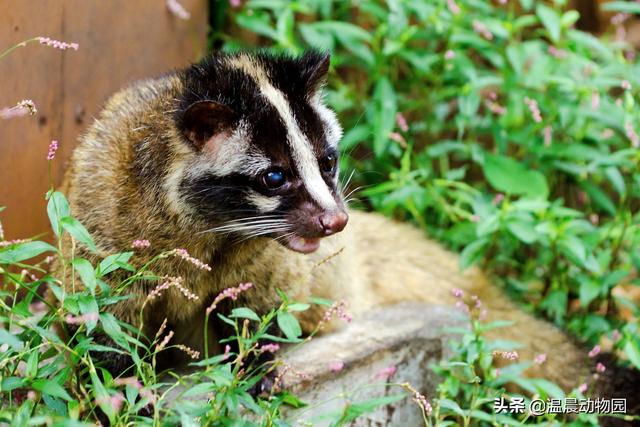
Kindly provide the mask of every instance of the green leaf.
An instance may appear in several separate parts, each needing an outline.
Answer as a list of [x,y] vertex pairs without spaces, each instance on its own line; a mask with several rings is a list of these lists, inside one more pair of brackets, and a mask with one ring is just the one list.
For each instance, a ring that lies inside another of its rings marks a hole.
[[51,380],[43,379],[38,379],[32,382],[32,386],[35,390],[39,391],[44,394],[47,394],[51,396],[60,398],[69,401],[73,400],[68,393],[61,385]]
[[407,396],[403,394],[396,394],[398,395],[385,396],[347,405],[342,416],[340,425],[349,423],[364,414],[374,411],[376,408],[394,403],[405,398]]
[[300,33],[305,42],[311,47],[326,51],[333,51],[335,45],[333,36],[328,32],[320,30],[313,24],[308,24],[302,23],[297,26]]
[[278,40],[278,32],[273,27],[267,15],[263,14],[255,14],[251,15],[245,14],[238,14],[235,19],[240,26],[246,28],[251,32],[265,36],[273,40]]
[[594,280],[585,280],[580,283],[579,290],[579,299],[580,303],[583,308],[587,308],[590,303],[599,295],[602,289],[602,285]]
[[8,377],[4,378],[0,384],[0,391],[6,392],[25,386],[27,382],[27,378],[15,377]]
[[438,401],[440,405],[441,408],[444,408],[449,410],[460,416],[464,416],[465,414],[464,412],[457,403],[449,399],[439,399]]
[[547,6],[542,3],[538,3],[536,9],[536,14],[539,18],[549,34],[550,38],[554,43],[558,42],[560,38],[561,26],[561,20],[557,12],[553,9]]
[[83,225],[79,221],[69,215],[60,219],[60,223],[64,229],[72,235],[76,240],[85,244],[90,250],[94,252],[99,252],[89,233]]
[[68,202],[62,193],[55,191],[56,192],[50,193],[47,208],[48,216],[54,233],[59,237],[62,232],[62,226],[60,223],[60,219],[70,215],[70,208]]
[[623,177],[620,171],[617,167],[611,166],[606,169],[605,172],[606,175],[616,192],[622,197],[626,192],[626,185]]
[[234,318],[246,318],[252,320],[258,321],[259,323],[260,319],[259,316],[252,310],[248,308],[242,307],[238,308],[234,308],[229,316],[229,317]]
[[10,245],[0,249],[0,264],[12,264],[20,262],[24,260],[30,259],[46,252],[56,252],[58,249],[47,243],[39,241],[34,241],[32,242],[28,242]]
[[127,269],[129,259],[133,256],[133,252],[123,252],[107,256],[101,261],[98,268],[98,276],[102,277],[112,272],[121,268]]
[[583,188],[595,205],[599,207],[606,212],[613,216],[616,214],[616,206],[611,200],[607,194],[591,182],[584,181],[579,184]]
[[538,234],[535,229],[535,226],[531,223],[519,221],[513,221],[507,223],[507,227],[510,232],[520,240],[525,243],[530,244],[534,243],[537,239]]
[[34,378],[37,374],[39,359],[39,353],[36,348],[35,350],[31,350],[31,352],[27,360],[25,368],[25,375],[29,378]]
[[310,304],[302,303],[292,303],[294,304],[289,304],[286,309],[290,312],[298,312],[305,311],[310,308]]
[[498,190],[509,194],[522,195],[526,195],[535,198],[546,198],[548,194],[548,188],[545,176],[540,172],[531,169],[519,162],[510,158],[498,155],[486,154],[484,159],[483,168],[484,174],[491,185]]
[[187,391],[182,394],[182,397],[186,398],[190,397],[203,396],[215,390],[217,386],[212,382],[206,382],[202,383],[189,387]]
[[612,1],[604,3],[600,6],[602,10],[607,11],[621,12],[625,13],[634,14],[640,14],[640,4],[638,3],[627,1]]
[[459,262],[461,270],[463,270],[476,263],[482,256],[485,249],[488,245],[489,239],[485,237],[474,241],[466,246],[461,253]]
[[382,77],[376,84],[373,97],[374,101],[373,106],[374,110],[373,117],[374,122],[373,143],[374,155],[379,158],[386,152],[389,141],[389,134],[393,131],[395,124],[395,117],[397,110],[397,103],[396,94],[391,83],[386,77]]
[[638,345],[637,341],[632,341],[630,340],[626,342],[624,347],[624,351],[633,365],[638,369],[640,369],[640,349]]
[[97,285],[96,276],[95,272],[91,263],[87,260],[83,258],[75,258],[72,263],[74,268],[79,274],[82,281],[92,294],[95,294],[95,289]]
[[519,0],[521,7],[526,11],[531,10],[531,9],[533,6],[533,1],[535,0]]
[[277,315],[277,323],[279,327],[286,337],[290,339],[295,339],[301,336],[302,332],[300,325],[298,321],[292,314],[284,312],[279,312]]
[[21,351],[24,346],[23,342],[19,340],[16,336],[12,334],[8,331],[4,329],[0,329],[0,344],[6,344],[10,346],[13,350],[17,351]]

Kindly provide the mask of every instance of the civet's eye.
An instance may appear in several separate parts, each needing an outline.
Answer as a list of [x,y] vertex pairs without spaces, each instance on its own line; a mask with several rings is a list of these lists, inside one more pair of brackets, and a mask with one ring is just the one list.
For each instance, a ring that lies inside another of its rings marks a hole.
[[271,169],[265,173],[262,177],[262,181],[265,186],[269,189],[276,189],[280,187],[285,184],[286,180],[285,172],[281,169]]
[[326,173],[331,173],[335,172],[336,167],[337,163],[337,159],[335,155],[328,155],[320,162],[320,166],[323,172]]

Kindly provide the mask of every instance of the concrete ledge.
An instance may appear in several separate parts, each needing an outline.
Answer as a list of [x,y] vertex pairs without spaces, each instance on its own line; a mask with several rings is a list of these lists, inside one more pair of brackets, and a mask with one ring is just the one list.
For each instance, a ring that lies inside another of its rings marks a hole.
[[[400,383],[407,382],[430,399],[434,396],[438,379],[428,366],[448,356],[449,348],[447,342],[452,336],[444,331],[449,327],[458,327],[466,325],[466,319],[453,308],[418,304],[403,304],[380,308],[357,319],[339,331],[317,338],[283,355],[284,360],[296,371],[312,376],[310,381],[291,374],[285,375],[285,383],[290,390],[310,406],[287,413],[294,425],[329,425],[327,414],[340,414],[348,403],[355,403],[400,393],[400,388],[383,385],[387,375],[395,371],[389,378],[389,382]],[[351,426],[414,426],[423,425],[419,409],[411,399],[404,399],[358,418]],[[342,362],[344,368],[335,372]]]

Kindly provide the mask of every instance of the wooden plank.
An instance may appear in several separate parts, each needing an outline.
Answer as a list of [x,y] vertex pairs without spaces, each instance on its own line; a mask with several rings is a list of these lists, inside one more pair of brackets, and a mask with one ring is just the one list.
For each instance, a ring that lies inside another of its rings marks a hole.
[[85,129],[110,94],[135,79],[153,76],[172,69],[184,66],[205,53],[208,13],[206,0],[180,0],[192,17],[185,22],[169,13],[163,0],[114,0],[107,2],[79,0],[42,0],[36,3],[0,0],[0,50],[25,39],[40,35],[80,44],[79,51],[60,51],[49,47],[31,44],[14,52],[0,62],[0,107],[12,105],[24,98],[32,98],[39,109],[37,116],[0,121],[0,206],[8,207],[0,216],[8,238],[21,238],[50,231],[45,211],[44,195],[49,187],[46,157],[48,144],[53,139],[60,140],[60,149],[52,166],[52,175],[55,183],[60,184],[65,165],[79,133]]

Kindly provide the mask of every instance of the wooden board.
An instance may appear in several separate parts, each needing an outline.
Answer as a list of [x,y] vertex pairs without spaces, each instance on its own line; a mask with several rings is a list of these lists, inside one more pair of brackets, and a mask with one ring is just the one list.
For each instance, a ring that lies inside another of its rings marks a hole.
[[21,238],[49,232],[44,196],[50,184],[46,158],[48,146],[52,139],[60,140],[60,149],[52,165],[51,175],[57,186],[61,181],[65,164],[75,144],[78,134],[86,128],[107,97],[119,88],[138,78],[153,76],[172,69],[184,66],[203,55],[206,48],[208,13],[206,0],[179,0],[192,17],[186,21],[171,15],[163,0],[111,0],[107,2],[84,0],[44,0],[24,2],[0,0],[0,52],[20,41],[37,36],[45,36],[60,40],[80,43],[79,51],[62,51],[35,43],[19,49],[0,60],[0,108],[13,105],[24,98],[33,99],[38,109],[38,115],[4,120],[0,119],[0,206],[7,206],[0,216],[7,238]]

